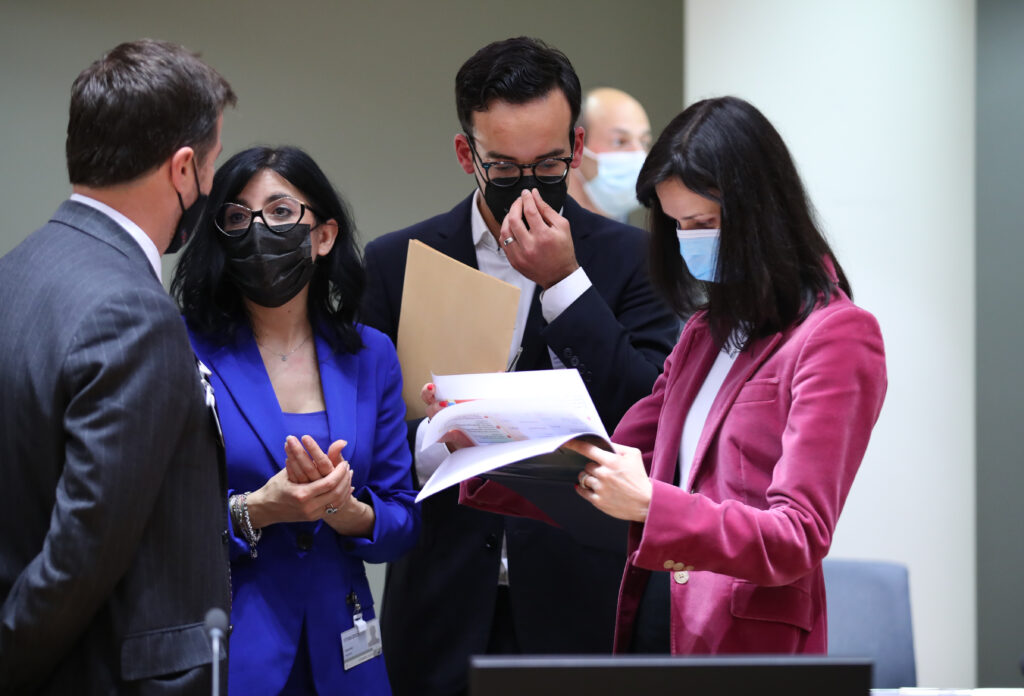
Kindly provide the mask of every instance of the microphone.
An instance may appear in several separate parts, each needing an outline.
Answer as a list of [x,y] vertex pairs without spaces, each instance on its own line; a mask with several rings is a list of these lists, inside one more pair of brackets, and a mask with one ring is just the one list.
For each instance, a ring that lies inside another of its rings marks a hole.
[[222,609],[214,607],[207,612],[205,618],[205,629],[211,641],[212,659],[212,687],[211,692],[212,696],[219,696],[220,690],[220,680],[219,676],[221,643],[226,634],[228,626],[228,616]]

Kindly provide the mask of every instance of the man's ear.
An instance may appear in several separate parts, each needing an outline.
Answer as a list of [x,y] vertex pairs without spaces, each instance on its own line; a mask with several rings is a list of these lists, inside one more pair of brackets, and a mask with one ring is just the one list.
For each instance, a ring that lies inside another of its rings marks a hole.
[[474,174],[475,170],[472,151],[468,138],[464,133],[455,134],[454,141],[454,146],[457,159],[466,174]]
[[195,188],[195,175],[192,168],[198,164],[194,162],[195,154],[193,148],[187,146],[178,149],[169,159],[170,169],[169,173],[172,186],[181,194],[183,198]]
[[581,126],[576,126],[574,130],[573,155],[573,160],[570,166],[573,168],[579,168],[583,154],[585,129]]

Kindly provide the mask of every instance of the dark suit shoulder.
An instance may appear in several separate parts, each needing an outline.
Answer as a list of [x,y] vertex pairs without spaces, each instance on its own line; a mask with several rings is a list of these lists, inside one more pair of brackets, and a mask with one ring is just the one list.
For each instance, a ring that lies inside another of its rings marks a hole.
[[570,223],[574,238],[582,239],[591,244],[597,244],[610,252],[617,253],[624,251],[645,254],[648,236],[644,230],[597,214],[587,210],[570,198],[566,202],[563,211],[564,216]]
[[366,244],[366,255],[381,255],[389,257],[394,254],[399,254],[404,258],[409,240],[421,241],[432,247],[436,245],[440,239],[453,234],[461,228],[468,229],[470,206],[473,198],[472,194],[450,210],[401,229],[382,235]]

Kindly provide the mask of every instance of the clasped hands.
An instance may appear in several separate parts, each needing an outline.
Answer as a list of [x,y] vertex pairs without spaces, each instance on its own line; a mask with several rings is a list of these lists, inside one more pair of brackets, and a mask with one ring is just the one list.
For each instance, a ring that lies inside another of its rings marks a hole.
[[274,523],[313,521],[322,518],[342,534],[364,533],[366,513],[362,508],[370,508],[372,529],[372,508],[353,498],[352,471],[348,462],[342,458],[342,451],[348,442],[341,440],[333,442],[325,454],[311,436],[305,435],[300,439],[291,434],[285,441],[286,462],[284,467],[268,480],[264,486],[249,495],[248,504],[253,527],[260,528]]
[[[577,438],[566,443],[562,448],[576,452],[589,460],[580,474],[575,488],[578,494],[604,513],[616,518],[630,521],[645,522],[649,510],[653,489],[639,449],[612,443],[614,451],[609,452],[582,438]],[[436,391],[432,383],[426,383],[421,391],[421,398],[425,404],[428,420],[436,415],[444,406],[436,399]],[[465,434],[457,430],[450,430],[442,437],[441,442],[445,443],[450,451],[474,445]]]

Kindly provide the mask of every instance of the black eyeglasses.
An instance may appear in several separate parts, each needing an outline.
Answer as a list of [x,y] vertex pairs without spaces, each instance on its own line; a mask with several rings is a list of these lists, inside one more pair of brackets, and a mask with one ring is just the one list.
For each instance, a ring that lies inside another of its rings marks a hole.
[[319,218],[323,218],[309,206],[292,197],[282,197],[270,202],[260,210],[255,211],[243,205],[235,203],[226,203],[220,206],[214,217],[214,222],[217,228],[228,237],[241,237],[247,233],[256,217],[262,218],[267,227],[275,232],[283,234],[294,228],[302,219],[307,209]]
[[512,187],[518,183],[527,169],[532,170],[533,174],[540,183],[547,184],[556,184],[562,182],[567,176],[573,157],[547,158],[531,164],[523,164],[507,161],[484,162],[477,152],[472,138],[467,134],[467,138],[474,156],[483,170],[484,177],[487,182],[498,187]]

